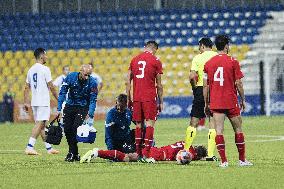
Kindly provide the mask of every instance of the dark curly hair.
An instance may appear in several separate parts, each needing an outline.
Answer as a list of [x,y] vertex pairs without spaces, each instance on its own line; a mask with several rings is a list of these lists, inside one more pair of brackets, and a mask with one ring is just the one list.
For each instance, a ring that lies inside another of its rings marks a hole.
[[196,153],[196,158],[194,159],[199,160],[207,156],[207,150],[205,146],[200,145],[198,146],[194,146],[194,149]]

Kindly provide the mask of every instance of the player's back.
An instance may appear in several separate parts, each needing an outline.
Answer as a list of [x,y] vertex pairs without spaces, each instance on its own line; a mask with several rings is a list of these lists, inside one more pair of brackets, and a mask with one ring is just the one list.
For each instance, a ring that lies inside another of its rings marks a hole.
[[31,106],[50,106],[50,100],[49,91],[47,83],[51,81],[51,74],[49,68],[41,64],[37,63],[36,63],[29,69],[26,82],[30,84],[31,92],[32,90],[32,95]]
[[129,70],[130,69],[133,75],[133,94],[134,92],[133,99],[135,101],[150,101],[155,100],[157,94],[156,93],[156,75],[158,74],[162,74],[162,65],[158,58],[156,57],[151,53],[147,51],[145,51],[132,59]]
[[237,60],[232,57],[225,54],[219,54],[208,61],[205,66],[204,70],[207,74],[208,82],[210,89],[210,109],[229,109],[233,108],[237,106],[237,93],[235,83],[236,80],[242,78],[243,76],[240,70],[239,64]]

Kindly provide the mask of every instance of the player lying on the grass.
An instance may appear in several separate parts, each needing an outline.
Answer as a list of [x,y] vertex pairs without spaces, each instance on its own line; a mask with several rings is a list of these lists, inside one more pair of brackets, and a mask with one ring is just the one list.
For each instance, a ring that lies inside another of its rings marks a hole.
[[[104,159],[108,159],[121,162],[126,162],[133,161],[131,162],[139,161],[139,158],[137,153],[128,153],[128,154],[121,152],[117,150],[100,150],[97,148],[92,149],[94,150],[89,150],[81,159],[80,163],[88,162],[88,163],[93,159],[99,157]],[[145,163],[155,163],[155,161],[175,161],[177,156],[178,152],[184,149],[184,141],[180,141],[173,144],[165,146],[159,147],[151,147],[149,153],[150,151],[150,156],[152,158],[148,161],[143,162]],[[207,155],[207,149],[203,146],[191,146],[189,150],[184,153],[185,159],[194,160],[199,160],[205,158]],[[145,147],[142,151],[142,153],[147,153]]]

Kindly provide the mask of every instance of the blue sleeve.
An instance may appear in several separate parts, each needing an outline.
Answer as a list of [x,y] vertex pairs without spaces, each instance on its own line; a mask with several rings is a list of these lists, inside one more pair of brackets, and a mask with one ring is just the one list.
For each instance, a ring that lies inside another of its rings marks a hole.
[[127,125],[130,126],[132,121],[132,114],[130,110],[128,110],[127,113]]
[[66,95],[70,86],[70,75],[68,75],[63,81],[59,94],[58,100],[58,104],[57,111],[61,111],[63,102],[65,101],[66,97]]
[[90,99],[89,110],[88,115],[92,118],[94,117],[94,113],[96,108],[97,97],[98,93],[97,84],[94,82],[92,82],[91,86]]
[[108,150],[112,150],[113,148],[113,141],[112,139],[113,135],[112,130],[112,126],[114,125],[112,113],[110,112],[108,112],[106,116],[105,127],[105,142]]

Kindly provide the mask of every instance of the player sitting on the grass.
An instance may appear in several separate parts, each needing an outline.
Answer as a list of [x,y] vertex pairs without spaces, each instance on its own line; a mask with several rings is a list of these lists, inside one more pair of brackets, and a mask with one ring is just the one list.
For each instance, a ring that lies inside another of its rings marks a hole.
[[[132,113],[128,107],[127,109],[127,95],[123,94],[120,94],[116,99],[116,106],[109,110],[106,116],[105,127],[105,142],[108,150],[116,150],[120,151],[124,153],[131,153],[135,152],[135,129],[130,129],[130,127],[132,120]],[[155,142],[151,143],[154,147]],[[145,126],[143,123],[143,128],[145,128]],[[144,137],[144,132],[143,135]]]
[[[81,159],[80,163],[88,162],[88,163],[93,159],[99,157],[104,159],[108,159],[121,162],[138,161],[138,154],[136,153],[128,153],[128,154],[121,152],[117,150],[100,150],[97,148],[92,149],[94,150],[89,150]],[[184,143],[185,142],[181,141],[173,144],[161,147],[151,147],[150,150],[150,154],[153,159],[146,163],[155,163],[155,161],[175,161],[177,155],[179,151],[184,149]],[[192,157],[190,158],[195,161],[198,160],[205,158],[207,155],[207,149],[203,146],[191,146],[189,150],[188,151],[187,155]]]
[[[114,107],[110,110],[109,111],[106,116],[105,127],[105,142],[108,150],[118,150],[123,152],[126,153],[134,152],[135,148],[134,144],[135,140],[134,135],[135,131],[131,130],[130,127],[132,119],[132,115],[131,111],[127,108],[127,95],[123,94],[120,94],[116,99],[116,106]],[[132,151],[130,150],[133,149]]]

